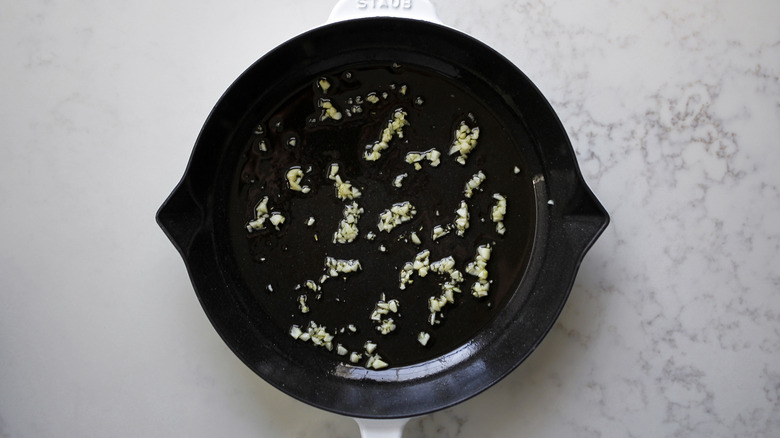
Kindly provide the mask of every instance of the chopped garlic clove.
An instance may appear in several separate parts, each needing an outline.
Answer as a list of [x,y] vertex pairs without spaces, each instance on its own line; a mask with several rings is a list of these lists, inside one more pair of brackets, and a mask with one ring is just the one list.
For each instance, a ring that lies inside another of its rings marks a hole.
[[330,82],[325,78],[321,78],[318,82],[318,87],[322,90],[323,94],[327,94],[331,86]]
[[303,333],[303,332],[298,325],[293,325],[290,329],[290,334],[294,339],[298,340]]

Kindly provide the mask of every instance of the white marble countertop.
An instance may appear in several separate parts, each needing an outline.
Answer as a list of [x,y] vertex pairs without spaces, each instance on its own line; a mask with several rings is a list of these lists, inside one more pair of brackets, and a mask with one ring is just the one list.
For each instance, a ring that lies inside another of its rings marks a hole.
[[[585,259],[570,298],[557,324],[535,353],[505,380],[472,400],[407,424],[404,437],[774,437],[780,435],[780,28],[780,2],[772,0],[604,0],[574,1],[436,0],[441,20],[484,41],[514,61],[547,96],[568,130],[587,182],[609,211],[613,222]],[[288,38],[325,21],[335,0],[256,1],[107,1],[56,0],[7,3],[0,15],[0,234],[0,437],[358,437],[353,420],[310,408],[278,392],[247,369],[218,338],[196,300],[180,257],[155,223],[153,214],[180,178],[201,125],[224,89],[256,58]]]

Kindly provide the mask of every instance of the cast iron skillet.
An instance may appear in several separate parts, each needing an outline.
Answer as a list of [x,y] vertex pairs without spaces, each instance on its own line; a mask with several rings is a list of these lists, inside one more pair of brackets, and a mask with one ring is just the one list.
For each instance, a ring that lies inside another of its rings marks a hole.
[[[503,378],[531,354],[554,324],[570,292],[582,257],[608,224],[609,216],[582,180],[571,145],[555,112],[530,80],[504,57],[471,37],[444,26],[400,18],[370,18],[336,23],[315,29],[290,40],[261,58],[236,80],[213,109],[198,137],[185,175],[157,213],[157,221],[183,257],[197,295],[212,324],[233,352],[254,372],[280,390],[304,402],[329,411],[355,417],[384,419],[416,416],[446,408],[478,394]],[[470,341],[437,359],[415,365],[378,371],[335,365],[287,340],[288,334],[275,326],[259,308],[246,305],[247,286],[225,233],[232,212],[227,209],[227,192],[234,178],[241,147],[253,125],[252,118],[258,105],[283,99],[290,89],[327,71],[366,60],[415,64],[434,70],[480,92],[489,107],[495,108],[507,130],[522,133],[530,143],[527,159],[534,175],[535,217],[534,234],[525,273],[517,284],[514,295]]]

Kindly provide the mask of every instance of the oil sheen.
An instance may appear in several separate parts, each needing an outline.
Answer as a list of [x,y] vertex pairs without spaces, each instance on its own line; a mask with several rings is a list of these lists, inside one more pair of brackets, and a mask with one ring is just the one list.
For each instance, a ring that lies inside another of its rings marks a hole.
[[[249,311],[264,313],[279,329],[279,345],[308,342],[312,353],[352,366],[365,366],[369,356],[378,354],[390,369],[434,359],[461,346],[482,329],[517,289],[527,263],[534,231],[535,204],[530,174],[523,160],[521,138],[508,130],[482,98],[449,77],[414,65],[364,64],[322,73],[290,91],[288,97],[257,117],[256,128],[237,141],[242,149],[228,200],[230,243],[246,283]],[[449,276],[430,272],[422,277],[417,270],[404,290],[399,287],[402,268],[427,249],[430,263],[451,256],[464,279],[452,299],[431,320],[430,297],[439,297]],[[479,245],[490,245],[492,252],[487,265],[489,288],[487,297],[473,297],[471,287],[478,278],[465,272],[467,265],[475,259]],[[463,123],[480,131],[477,144],[461,165],[450,151],[457,131]],[[378,228],[380,214],[394,205],[407,202],[414,206],[415,215],[388,232]],[[333,242],[346,207],[356,201],[362,212],[354,223],[358,235],[349,243]],[[382,139],[383,132],[398,110],[405,113],[402,138],[395,132],[376,161],[366,160],[365,154]],[[305,331],[312,321],[333,336],[330,349],[288,335],[294,324]],[[255,207],[266,196],[269,210],[285,217],[277,228],[267,221],[263,229],[248,231],[246,225],[256,217]],[[382,314],[382,319],[392,318],[395,329],[384,335],[378,331],[379,321],[370,319],[378,301],[398,300],[397,312]],[[359,261],[361,269],[323,280],[325,258]],[[434,241],[432,234],[436,225],[451,227],[464,200],[469,214],[468,227],[460,237],[454,229]],[[331,168],[337,164],[339,177],[361,192],[356,199],[338,199]],[[491,214],[497,192],[506,198],[505,234],[498,233]],[[440,163],[422,159],[417,166],[406,161],[408,152],[439,151]],[[463,195],[466,182],[481,170],[486,177],[470,198]],[[291,190],[286,174],[291,168],[304,171],[299,183],[307,192]],[[426,346],[417,341],[421,331],[431,336]],[[364,351],[367,340],[378,345],[372,354]],[[353,352],[362,356],[356,364],[350,361]],[[339,356],[338,344],[348,353]],[[413,231],[421,242],[414,243]]]

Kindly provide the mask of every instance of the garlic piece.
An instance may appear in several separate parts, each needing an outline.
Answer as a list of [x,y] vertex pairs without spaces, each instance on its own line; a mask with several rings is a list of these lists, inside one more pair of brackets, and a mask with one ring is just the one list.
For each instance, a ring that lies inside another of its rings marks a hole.
[[304,175],[304,173],[302,169],[298,167],[293,167],[286,172],[286,177],[289,189],[295,191],[299,191],[303,193],[307,193],[310,191],[310,187],[300,185],[301,181]]
[[298,298],[299,308],[302,314],[303,313],[308,313],[310,309],[307,305],[307,296],[305,295],[300,295]]
[[408,175],[406,172],[395,177],[394,181],[393,181],[392,185],[397,188],[401,188],[403,183],[403,179],[407,177]]
[[327,94],[329,89],[331,86],[330,82],[325,78],[321,78],[318,82],[318,87],[322,90],[323,94]]

